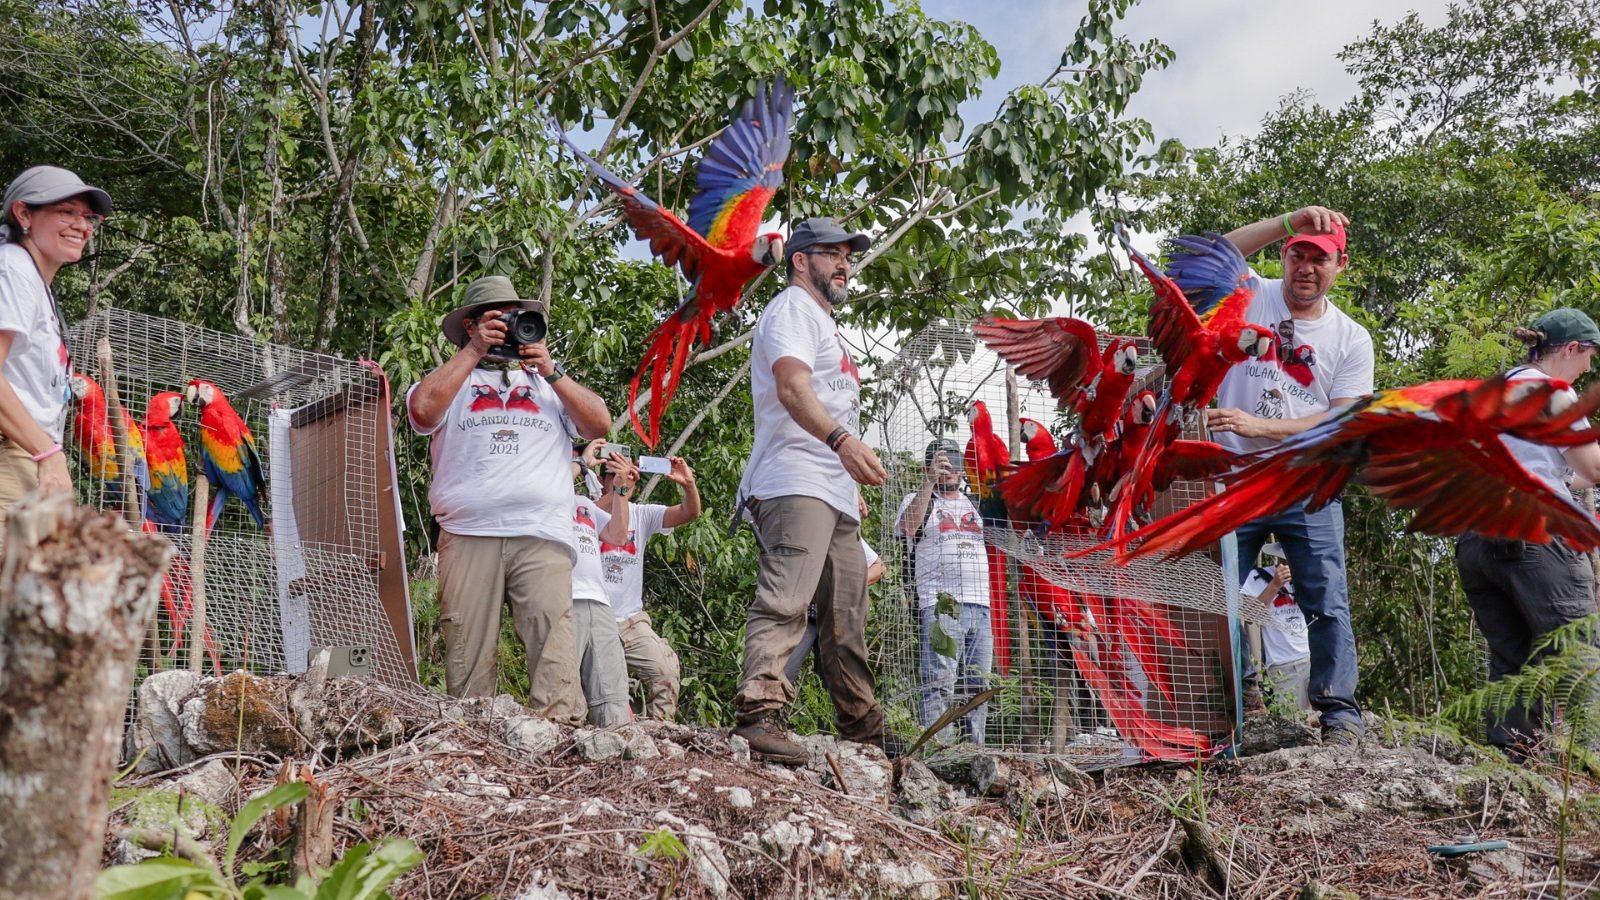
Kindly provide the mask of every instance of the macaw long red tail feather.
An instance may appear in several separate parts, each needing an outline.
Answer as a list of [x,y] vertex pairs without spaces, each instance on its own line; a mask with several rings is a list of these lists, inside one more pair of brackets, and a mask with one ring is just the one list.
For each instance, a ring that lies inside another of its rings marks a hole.
[[1137,598],[1123,597],[1119,601],[1129,614],[1147,627],[1156,635],[1176,650],[1190,652],[1192,648],[1181,630],[1164,614],[1149,602]]
[[1097,695],[1119,733],[1137,748],[1155,758],[1167,760],[1189,760],[1212,749],[1212,741],[1191,729],[1163,724],[1151,717],[1127,691],[1114,686],[1106,672],[1081,646],[1074,642],[1069,646],[1075,663]]
[[1119,600],[1108,599],[1111,614],[1108,626],[1112,632],[1132,654],[1151,684],[1173,705],[1178,701],[1171,683],[1170,669],[1151,636],[1135,622]]
[[[655,448],[659,442],[661,417],[677,389],[688,352],[694,341],[695,322],[691,319],[686,321],[675,314],[661,323],[651,334],[649,348],[640,363],[630,384],[629,403],[630,416],[635,432],[648,447]],[[651,396],[649,400],[648,427],[639,419],[637,399],[640,384],[647,370],[651,376]]]
[[993,638],[993,658],[997,671],[1003,675],[1010,673],[1010,625],[1008,615],[1007,576],[1007,557],[991,543],[986,545],[989,576],[991,631]]

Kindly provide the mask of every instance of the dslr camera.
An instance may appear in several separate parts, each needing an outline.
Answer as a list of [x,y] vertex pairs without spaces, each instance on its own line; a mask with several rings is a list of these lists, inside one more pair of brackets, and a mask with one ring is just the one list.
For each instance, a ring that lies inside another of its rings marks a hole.
[[505,342],[491,351],[492,355],[509,360],[519,360],[519,351],[522,346],[533,344],[543,340],[547,332],[547,323],[545,317],[540,311],[532,309],[515,309],[500,316],[507,329]]

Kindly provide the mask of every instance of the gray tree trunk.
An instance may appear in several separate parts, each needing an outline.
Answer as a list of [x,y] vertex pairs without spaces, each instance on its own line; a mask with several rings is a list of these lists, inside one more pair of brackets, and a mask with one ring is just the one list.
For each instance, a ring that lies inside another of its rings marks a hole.
[[122,724],[138,648],[155,605],[172,550],[166,538],[133,533],[117,514],[76,506],[70,493],[34,493],[23,498],[10,511],[0,571],[0,895],[9,898],[89,898],[99,866],[107,816],[106,798],[118,756]]

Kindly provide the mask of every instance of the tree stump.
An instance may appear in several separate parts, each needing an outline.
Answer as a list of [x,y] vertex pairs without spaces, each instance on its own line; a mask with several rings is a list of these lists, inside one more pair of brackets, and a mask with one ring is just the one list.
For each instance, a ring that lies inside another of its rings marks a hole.
[[35,493],[23,497],[10,511],[0,575],[0,896],[11,898],[89,898],[99,867],[107,815],[106,800],[119,752],[121,731],[138,649],[152,614],[172,550],[165,537],[133,533],[117,514],[77,506],[68,492]]

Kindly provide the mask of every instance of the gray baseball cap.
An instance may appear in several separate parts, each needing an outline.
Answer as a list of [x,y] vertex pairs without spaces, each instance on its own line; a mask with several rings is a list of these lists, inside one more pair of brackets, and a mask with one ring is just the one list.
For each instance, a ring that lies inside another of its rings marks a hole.
[[851,252],[858,253],[865,252],[870,245],[870,239],[863,233],[846,231],[835,219],[828,217],[813,217],[805,220],[793,228],[789,238],[786,253],[804,252],[817,244],[848,244]]
[[95,212],[108,217],[112,211],[112,199],[105,190],[85,184],[78,175],[66,169],[53,166],[36,166],[25,170],[13,179],[5,192],[0,220],[10,221],[12,208],[15,202],[20,201],[31,206],[46,205],[75,197],[82,196]]

